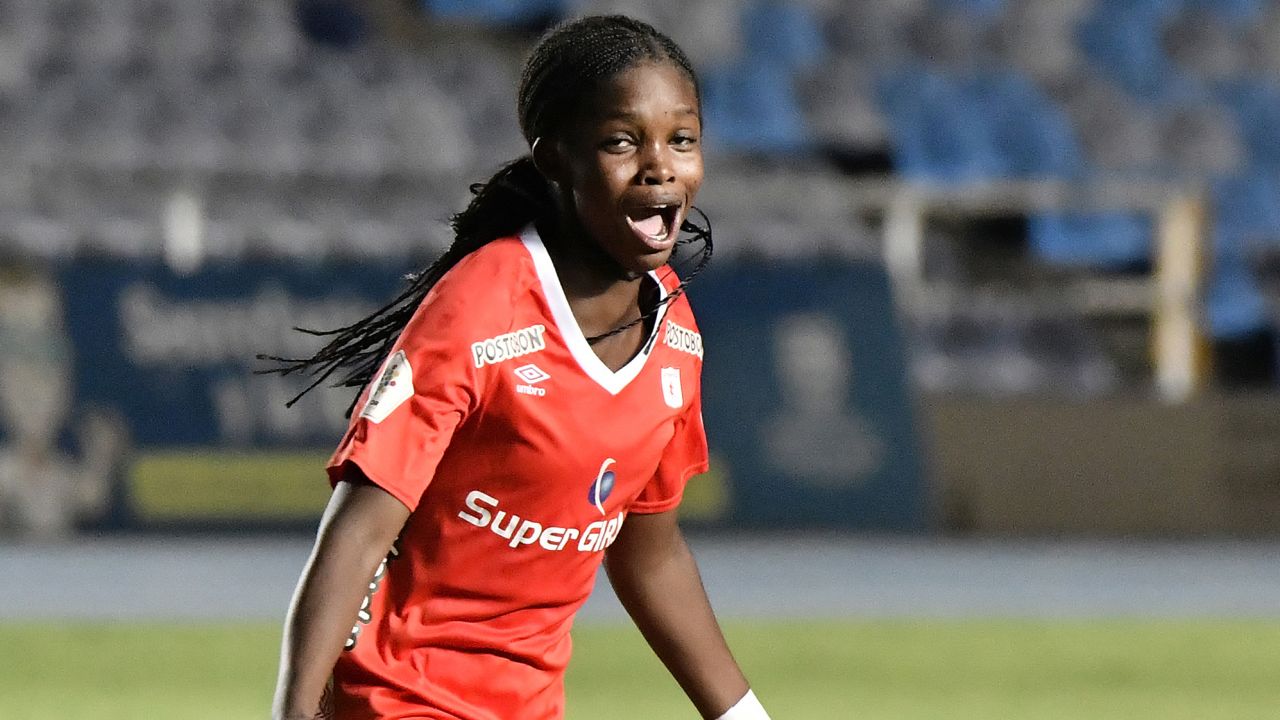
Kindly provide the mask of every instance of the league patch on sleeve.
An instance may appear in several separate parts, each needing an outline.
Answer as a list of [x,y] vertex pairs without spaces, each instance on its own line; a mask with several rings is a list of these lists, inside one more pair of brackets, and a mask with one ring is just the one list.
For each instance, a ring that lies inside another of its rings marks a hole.
[[375,379],[373,388],[359,416],[365,418],[376,424],[384,420],[398,407],[414,395],[412,369],[403,349],[390,356]]

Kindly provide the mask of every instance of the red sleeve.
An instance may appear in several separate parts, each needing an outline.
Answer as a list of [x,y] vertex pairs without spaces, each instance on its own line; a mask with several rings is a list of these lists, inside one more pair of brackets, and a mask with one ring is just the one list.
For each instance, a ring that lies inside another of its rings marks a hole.
[[449,443],[455,430],[475,406],[479,396],[477,371],[471,362],[465,329],[472,325],[464,310],[465,295],[446,274],[420,305],[373,380],[363,392],[345,435],[327,465],[330,482],[336,485],[347,463],[354,463],[371,481],[404,503],[411,511],[415,509]]
[[675,423],[675,431],[664,452],[654,476],[631,505],[628,512],[639,514],[648,514],[664,512],[674,509],[680,504],[686,483],[693,476],[707,471],[709,466],[708,449],[701,411],[700,387],[692,401]]

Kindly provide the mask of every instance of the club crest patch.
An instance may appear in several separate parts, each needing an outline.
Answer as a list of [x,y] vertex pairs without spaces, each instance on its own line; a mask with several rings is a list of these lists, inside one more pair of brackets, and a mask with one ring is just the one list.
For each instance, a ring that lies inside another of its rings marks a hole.
[[680,369],[676,367],[664,367],[661,372],[661,376],[663,396],[667,405],[672,408],[678,409],[683,406],[683,399],[682,386],[680,376]]
[[359,416],[376,423],[380,423],[387,418],[389,414],[411,397],[414,393],[412,369],[403,349],[390,356],[373,382],[373,388]]

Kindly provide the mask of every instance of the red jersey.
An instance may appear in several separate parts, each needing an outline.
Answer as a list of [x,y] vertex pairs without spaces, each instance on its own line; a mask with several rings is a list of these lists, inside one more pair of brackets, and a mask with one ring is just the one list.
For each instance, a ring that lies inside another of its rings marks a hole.
[[[637,356],[615,373],[595,355],[575,321],[550,258],[537,233],[528,229],[522,236],[496,240],[470,254],[445,274],[424,300],[362,398],[348,430],[327,468],[335,482],[345,463],[355,463],[370,480],[403,502],[412,512],[389,558],[378,570],[347,645],[333,672],[337,719],[437,718],[471,720],[550,720],[564,716],[563,673],[570,656],[572,619],[591,591],[605,549],[615,540],[628,514],[663,512],[677,507],[688,478],[707,469],[707,450],[700,409],[701,338],[685,297],[677,298],[657,316],[652,335]],[[668,267],[653,274],[664,297],[678,282]]]

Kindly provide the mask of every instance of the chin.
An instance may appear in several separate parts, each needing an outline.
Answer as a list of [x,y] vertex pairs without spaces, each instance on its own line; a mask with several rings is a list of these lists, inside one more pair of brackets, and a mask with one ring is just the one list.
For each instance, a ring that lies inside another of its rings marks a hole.
[[630,274],[638,276],[660,269],[667,264],[672,254],[672,249],[656,252],[649,252],[644,254],[623,259],[619,259],[619,264]]
[[610,238],[610,242],[599,242],[599,246],[610,259],[627,275],[636,277],[661,268],[668,262],[674,252],[674,245],[660,250],[644,246],[629,236],[629,230],[626,234],[620,233]]

